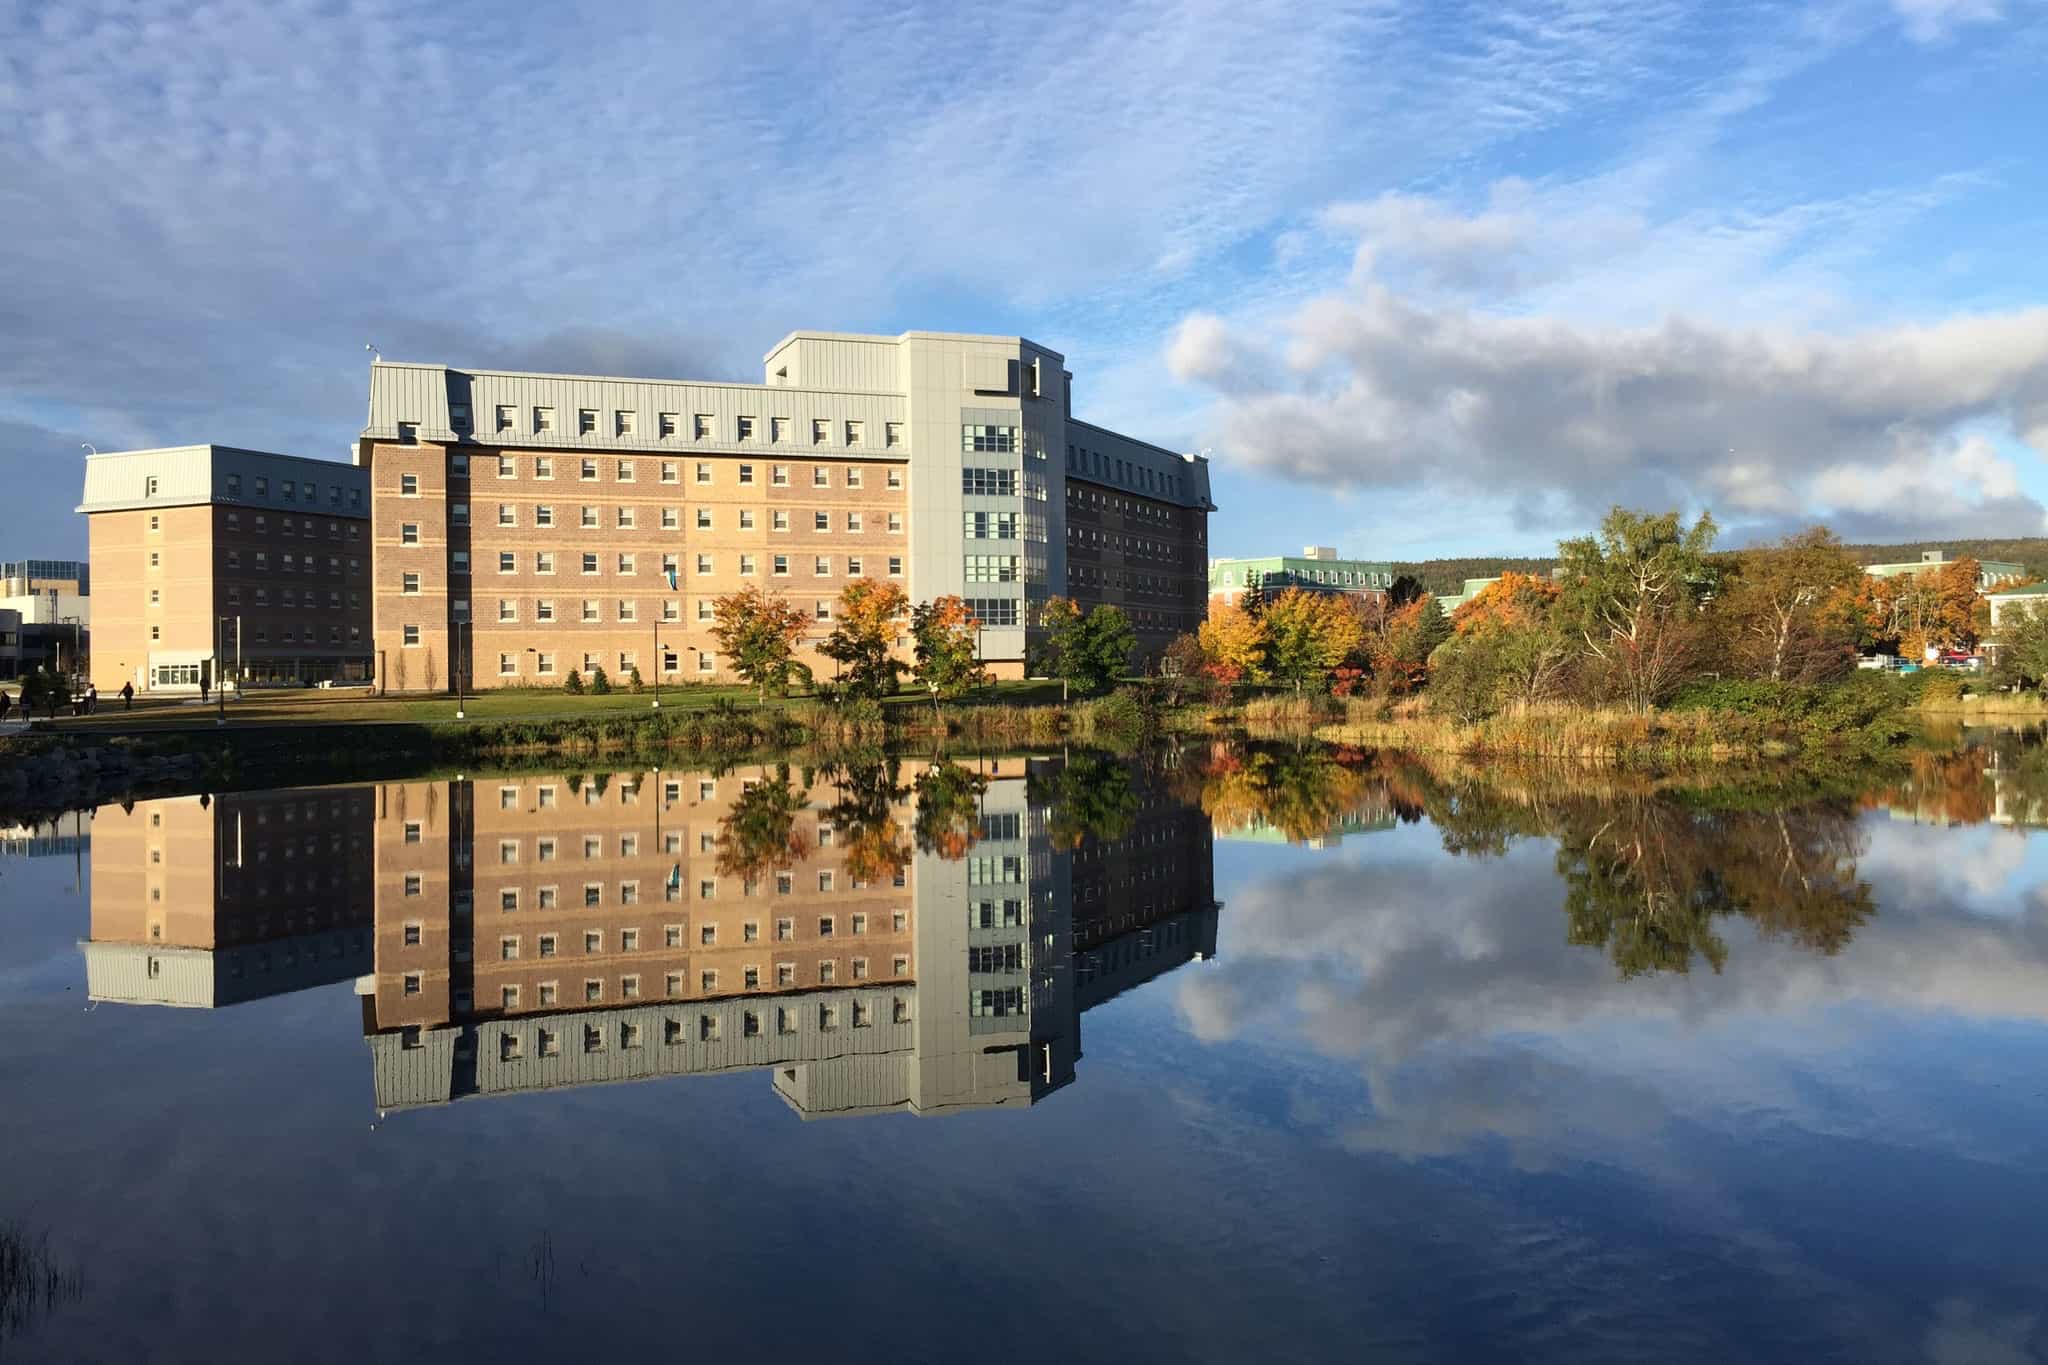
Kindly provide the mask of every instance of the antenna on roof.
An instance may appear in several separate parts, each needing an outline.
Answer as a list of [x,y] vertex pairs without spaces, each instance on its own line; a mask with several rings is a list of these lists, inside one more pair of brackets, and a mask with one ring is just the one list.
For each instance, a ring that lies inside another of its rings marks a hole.
[[81,449],[87,450],[89,454],[96,456],[97,452],[96,447],[89,443],[81,443]]
[[381,361],[381,354],[373,343],[365,342],[365,351],[371,353],[376,361]]

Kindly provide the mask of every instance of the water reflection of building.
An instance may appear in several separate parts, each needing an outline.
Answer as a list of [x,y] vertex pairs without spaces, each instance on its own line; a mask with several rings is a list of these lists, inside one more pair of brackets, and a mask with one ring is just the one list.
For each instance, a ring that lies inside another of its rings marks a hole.
[[1030,1102],[1071,1081],[1080,1052],[1079,1011],[1189,960],[1214,954],[1216,919],[1208,829],[1199,814],[1141,792],[1138,818],[1117,841],[1056,849],[1030,779],[1048,764],[1018,759],[987,764],[974,842],[959,858],[907,850],[913,806],[900,798],[889,814],[907,844],[901,870],[859,881],[847,831],[830,823],[838,789],[813,783],[795,820],[801,854],[763,867],[751,881],[720,871],[720,828],[746,783],[776,779],[772,770],[386,784],[376,795],[377,934],[375,974],[359,984],[380,1109],[436,1103],[469,1096],[745,1069],[771,1069],[775,1091],[805,1118],[905,1110],[923,1115]]
[[1314,849],[1321,849],[1338,846],[1345,837],[1387,831],[1396,828],[1398,822],[1395,814],[1390,807],[1347,811],[1330,822],[1321,832],[1305,838],[1297,838],[1263,818],[1246,824],[1219,826],[1215,836],[1229,841],[1280,844],[1296,844]]
[[46,820],[0,827],[0,856],[35,858],[62,856],[78,856],[90,848],[92,812],[86,811],[69,811]]
[[172,798],[101,807],[91,824],[91,935],[82,945],[91,1000],[202,1007],[224,1005],[350,979],[369,969],[373,907],[370,850],[372,788],[340,787]]

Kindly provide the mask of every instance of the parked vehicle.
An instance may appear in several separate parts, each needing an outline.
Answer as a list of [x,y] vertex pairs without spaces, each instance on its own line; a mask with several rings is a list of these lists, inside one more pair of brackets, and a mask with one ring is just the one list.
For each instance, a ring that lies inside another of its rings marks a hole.
[[1892,671],[1900,668],[1901,662],[1898,657],[1887,655],[1873,655],[1859,658],[1856,665],[1859,670],[1876,671]]

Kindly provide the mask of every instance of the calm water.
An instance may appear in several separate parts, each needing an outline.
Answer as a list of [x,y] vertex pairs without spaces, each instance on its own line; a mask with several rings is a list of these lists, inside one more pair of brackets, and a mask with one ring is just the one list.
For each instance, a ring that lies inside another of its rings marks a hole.
[[1794,1360],[1994,1362],[2048,1359],[2048,751],[1995,736],[1848,790],[1701,792],[1460,773],[1397,758],[1199,750],[1142,761],[1007,760],[951,770],[531,774],[236,794],[117,805],[0,856],[0,1222],[57,1284],[0,1312],[0,1360],[558,1360],[614,1352],[851,1360]]

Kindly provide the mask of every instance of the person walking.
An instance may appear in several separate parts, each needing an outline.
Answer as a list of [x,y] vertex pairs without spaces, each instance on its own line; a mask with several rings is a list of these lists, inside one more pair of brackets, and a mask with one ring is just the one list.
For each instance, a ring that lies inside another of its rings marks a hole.
[[96,685],[89,685],[86,697],[86,715],[96,715],[97,701],[97,692]]
[[134,692],[132,681],[124,682],[120,695],[124,704],[124,711],[132,710],[132,703]]
[[11,700],[8,694],[4,689],[0,689],[0,722],[5,722],[11,704]]
[[208,699],[209,691],[209,685],[208,680],[203,673],[199,681],[199,686],[201,694],[202,705],[205,705]]

